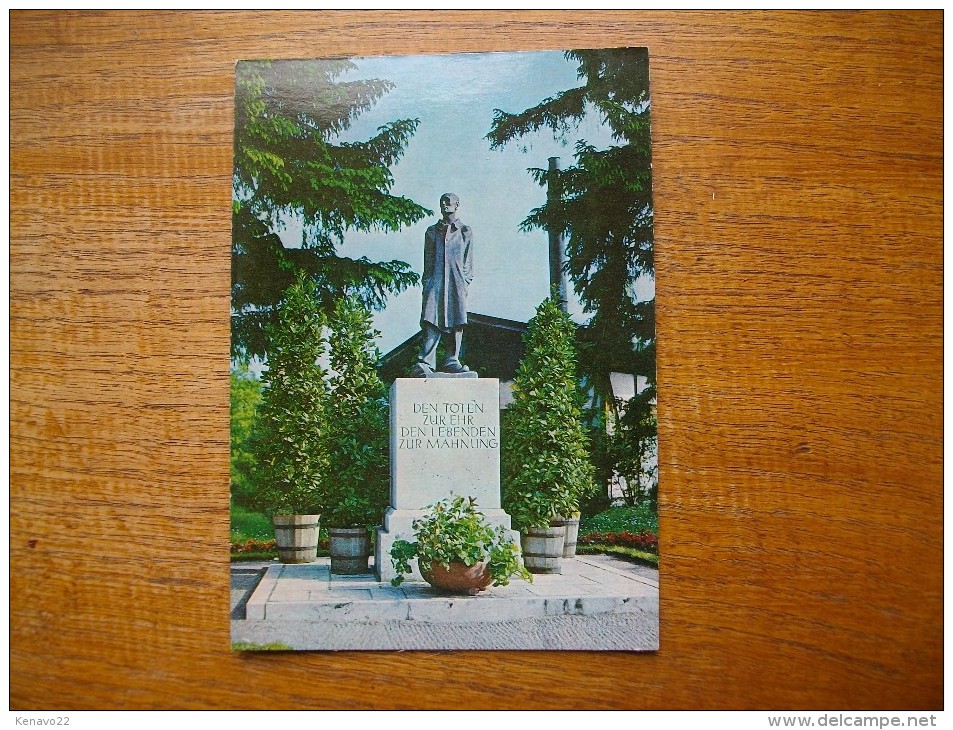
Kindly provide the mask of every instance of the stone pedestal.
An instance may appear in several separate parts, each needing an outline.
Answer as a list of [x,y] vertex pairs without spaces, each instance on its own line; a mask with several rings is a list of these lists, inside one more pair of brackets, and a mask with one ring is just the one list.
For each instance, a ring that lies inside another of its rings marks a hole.
[[[477,506],[493,526],[503,525],[508,531],[511,527],[510,517],[501,508],[500,479],[499,383],[497,379],[474,377],[468,372],[464,377],[412,378],[395,380],[390,392],[390,455],[391,481],[390,504],[377,534],[375,561],[378,579],[387,582],[396,575],[389,554],[394,541],[398,539],[413,541],[412,521],[422,516],[431,504],[451,496],[467,496],[475,498]],[[422,580],[414,563],[414,572],[406,580]],[[514,538],[518,545],[518,535],[513,533]]]

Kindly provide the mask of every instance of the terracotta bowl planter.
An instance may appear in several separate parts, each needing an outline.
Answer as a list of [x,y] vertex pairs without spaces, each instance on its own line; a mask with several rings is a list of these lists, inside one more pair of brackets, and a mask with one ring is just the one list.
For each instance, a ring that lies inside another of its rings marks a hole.
[[463,563],[451,563],[448,571],[439,564],[419,565],[422,577],[435,588],[448,592],[465,594],[474,596],[489,586],[492,580],[487,564],[481,562],[468,567]]

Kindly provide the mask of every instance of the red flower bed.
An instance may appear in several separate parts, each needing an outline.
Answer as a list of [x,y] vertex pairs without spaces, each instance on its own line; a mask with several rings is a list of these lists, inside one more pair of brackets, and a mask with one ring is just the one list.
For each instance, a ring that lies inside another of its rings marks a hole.
[[276,540],[261,540],[249,539],[243,542],[231,544],[231,553],[242,554],[240,553],[258,552],[273,551],[277,549]]
[[[277,545],[275,540],[264,540],[248,539],[243,542],[235,543],[231,543],[231,553],[239,554],[244,553],[273,551],[277,550]],[[329,540],[325,538],[319,541],[319,548],[325,551],[329,549]]]
[[607,533],[593,532],[580,537],[578,542],[584,545],[599,544],[620,546],[658,553],[658,536],[648,531],[643,531],[636,533],[626,531],[619,533]]

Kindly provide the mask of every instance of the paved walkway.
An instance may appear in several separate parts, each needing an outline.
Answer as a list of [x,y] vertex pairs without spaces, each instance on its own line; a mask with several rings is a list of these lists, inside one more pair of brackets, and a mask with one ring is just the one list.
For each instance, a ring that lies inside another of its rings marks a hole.
[[564,562],[562,575],[534,575],[532,583],[514,579],[508,586],[490,588],[475,597],[441,594],[425,583],[406,583],[397,589],[370,576],[331,576],[327,557],[308,565],[238,564],[233,565],[233,640],[259,644],[278,642],[299,649],[506,649],[653,650],[658,648],[658,592],[657,571],[606,556],[579,556]]

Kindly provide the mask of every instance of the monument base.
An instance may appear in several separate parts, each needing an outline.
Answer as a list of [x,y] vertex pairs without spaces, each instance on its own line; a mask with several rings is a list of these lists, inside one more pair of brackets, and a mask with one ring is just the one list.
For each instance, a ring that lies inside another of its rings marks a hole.
[[[500,484],[499,380],[477,377],[475,372],[394,380],[390,393],[390,442],[391,490],[389,506],[377,534],[375,552],[377,576],[382,582],[397,577],[389,553],[397,539],[414,542],[412,521],[423,517],[433,504],[455,495],[473,498],[477,508],[494,528],[502,525],[519,546],[518,534],[512,532],[510,516],[502,510]],[[422,581],[416,561],[412,561],[413,573],[408,579]]]
[[474,371],[468,371],[457,373],[450,373],[439,371],[434,371],[424,375],[414,376],[412,377],[419,378],[444,379],[469,378],[479,378],[479,374]]
[[[409,542],[414,542],[413,521],[424,516],[428,510],[424,509],[395,509],[389,506],[384,517],[383,526],[377,529],[375,551],[375,569],[379,582],[388,582],[397,575],[390,556],[390,550],[396,540],[403,539]],[[479,509],[494,530],[499,526],[504,526],[510,538],[518,547],[520,544],[519,533],[511,529],[511,517],[501,509]],[[410,562],[412,574],[405,574],[404,581],[423,581],[416,560]]]

